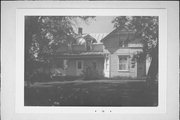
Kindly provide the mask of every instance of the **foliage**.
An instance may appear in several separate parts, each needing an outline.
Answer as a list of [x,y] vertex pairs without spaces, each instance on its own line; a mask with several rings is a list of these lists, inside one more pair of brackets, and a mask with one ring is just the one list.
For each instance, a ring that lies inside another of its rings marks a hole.
[[157,44],[158,46],[158,16],[121,16],[117,17],[111,22],[114,23],[114,27],[122,29],[126,29],[135,31],[136,38],[137,37],[142,38],[143,41],[142,42],[144,46],[144,52],[150,55],[152,51],[153,47],[154,49]]
[[92,68],[88,66],[84,71],[83,69],[83,74],[82,75],[84,80],[97,80],[101,78],[99,75],[97,70]]
[[93,16],[25,16],[25,68],[26,74],[30,74],[26,72],[32,72],[33,69],[38,68],[40,62],[44,64],[50,62],[50,60],[45,57],[44,53],[52,53],[57,49],[60,44],[71,44],[75,39],[73,38],[77,35],[74,31],[74,30],[78,21],[79,20],[83,21],[88,22],[89,19],[94,18]]
[[31,55],[34,59],[39,58],[44,49],[47,49],[47,51],[52,52],[53,52],[54,48],[55,50],[59,44],[71,44],[73,41],[76,34],[75,35],[74,29],[76,25],[77,21],[76,22],[77,18],[81,19],[85,21],[88,21],[89,18],[93,18],[94,17],[84,16],[25,16],[25,43],[26,53],[30,53]]

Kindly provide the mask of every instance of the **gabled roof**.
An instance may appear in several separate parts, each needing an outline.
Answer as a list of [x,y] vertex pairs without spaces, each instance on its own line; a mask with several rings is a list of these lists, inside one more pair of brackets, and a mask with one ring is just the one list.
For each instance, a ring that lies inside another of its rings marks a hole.
[[[118,29],[115,29],[104,37],[104,38],[100,40],[102,42],[106,40],[108,40],[108,38],[114,35],[118,34],[118,35],[126,33],[128,34],[126,35],[130,34],[131,32],[131,35],[136,33],[134,32],[136,31],[129,30],[125,28],[123,29],[116,28]],[[127,36],[128,42],[134,43],[139,43],[140,42],[139,38],[138,41],[136,38],[136,42],[134,41],[135,39],[133,39],[128,36]]]
[[92,40],[93,43],[99,43],[97,44],[102,43],[101,40],[109,34],[107,33],[89,33],[91,34],[86,34],[78,35],[77,34],[76,39],[79,40],[83,39],[85,41]]
[[102,43],[101,40],[109,34],[107,33],[91,33],[88,35],[90,35],[94,38],[96,39],[97,43]]
[[96,39],[89,34],[87,34],[84,36],[82,37],[87,41],[92,41],[93,43],[96,42]]
[[80,42],[92,41],[94,44],[96,41],[96,39],[90,35],[88,34],[83,34],[79,35],[80,34],[76,35],[75,39],[76,37],[76,41],[77,40]]

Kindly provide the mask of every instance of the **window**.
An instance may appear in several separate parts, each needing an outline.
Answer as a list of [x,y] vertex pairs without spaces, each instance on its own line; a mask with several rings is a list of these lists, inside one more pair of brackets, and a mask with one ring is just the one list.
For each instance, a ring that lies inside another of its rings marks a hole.
[[78,61],[77,65],[78,69],[82,69],[82,61]]
[[127,42],[125,41],[120,40],[119,42],[119,46],[122,47],[127,47]]
[[124,41],[119,40],[121,41],[119,41],[119,46],[122,47],[124,47]]
[[63,63],[64,70],[65,70],[69,67],[68,66],[67,60],[64,60]]
[[89,51],[93,48],[90,47],[92,47],[90,42],[87,42],[86,45],[86,50]]
[[93,62],[93,68],[96,69],[96,62]]
[[90,51],[91,50],[91,46],[89,45],[87,45],[87,51]]
[[122,71],[128,71],[129,69],[129,60],[128,56],[119,56],[119,70]]

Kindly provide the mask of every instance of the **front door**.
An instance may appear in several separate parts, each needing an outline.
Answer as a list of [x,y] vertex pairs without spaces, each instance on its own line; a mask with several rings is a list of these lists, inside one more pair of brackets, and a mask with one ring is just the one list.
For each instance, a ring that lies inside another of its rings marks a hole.
[[83,73],[83,61],[81,60],[77,60],[76,63],[76,72],[77,76],[84,74]]

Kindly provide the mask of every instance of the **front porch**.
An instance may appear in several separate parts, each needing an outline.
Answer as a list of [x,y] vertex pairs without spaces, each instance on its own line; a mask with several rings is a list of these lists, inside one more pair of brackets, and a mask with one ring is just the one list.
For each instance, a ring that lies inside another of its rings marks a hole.
[[[104,77],[104,65],[106,54],[101,52],[84,52],[86,53],[74,54],[63,54],[54,56],[52,63],[53,69],[52,67],[52,72],[55,72],[53,70],[59,71],[59,72],[63,73],[64,76],[75,76],[73,77],[81,76],[85,78],[85,79],[100,78]],[[51,73],[53,74],[55,73]]]

